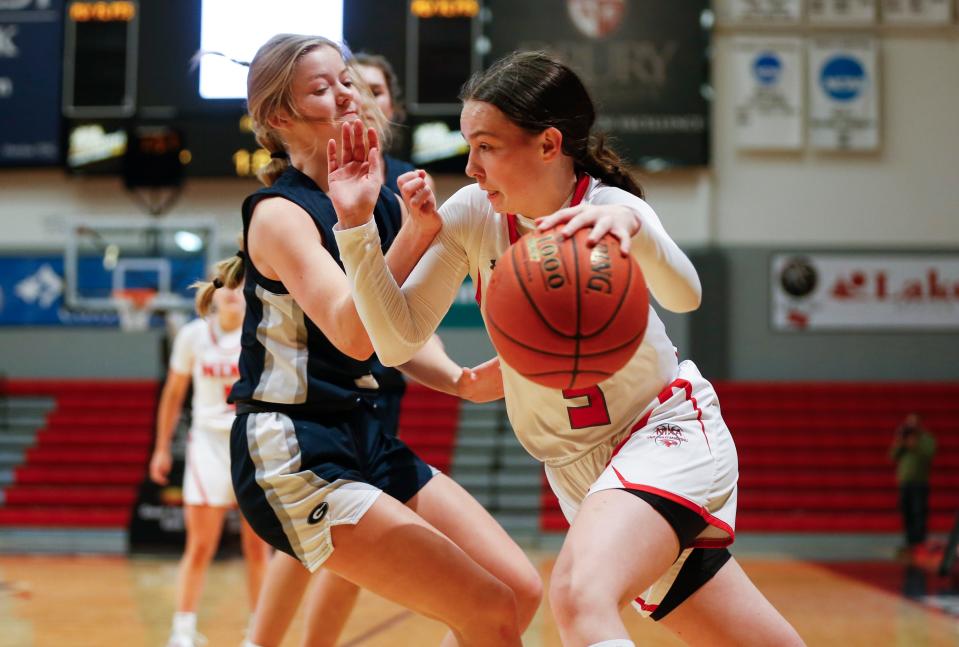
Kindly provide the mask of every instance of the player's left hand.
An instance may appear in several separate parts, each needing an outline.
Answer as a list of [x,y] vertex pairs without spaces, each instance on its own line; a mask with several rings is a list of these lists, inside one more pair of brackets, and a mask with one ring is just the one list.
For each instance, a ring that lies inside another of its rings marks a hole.
[[621,254],[625,256],[629,254],[631,239],[640,229],[641,221],[638,213],[633,209],[624,205],[603,205],[581,204],[576,206],[562,209],[550,215],[537,219],[537,230],[544,231],[562,225],[557,233],[564,238],[571,237],[576,231],[585,227],[590,227],[591,231],[587,239],[587,246],[592,247],[608,233],[619,241]]
[[379,148],[378,136],[373,128],[366,129],[360,120],[342,123],[341,144],[339,148],[335,139],[330,139],[327,148],[329,195],[336,211],[339,222],[345,229],[364,224],[370,220],[383,182],[383,163]]
[[462,372],[456,383],[457,395],[461,398],[477,403],[489,402],[504,398],[504,390],[499,358],[495,357],[472,368],[463,367]]
[[437,210],[436,198],[425,170],[418,169],[401,174],[397,179],[397,184],[402,198],[406,205],[410,215],[410,222],[426,233],[431,233],[434,237],[442,227],[442,220]]

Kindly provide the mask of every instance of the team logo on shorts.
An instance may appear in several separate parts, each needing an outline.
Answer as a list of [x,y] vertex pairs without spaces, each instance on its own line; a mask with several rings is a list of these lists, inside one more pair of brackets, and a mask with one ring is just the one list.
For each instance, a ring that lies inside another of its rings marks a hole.
[[319,523],[326,515],[329,507],[328,503],[325,501],[315,507],[310,513],[307,520],[308,524],[313,525]]
[[687,440],[683,431],[680,427],[672,424],[662,424],[657,426],[651,434],[647,438],[652,440],[657,444],[666,447],[674,447],[686,442]]

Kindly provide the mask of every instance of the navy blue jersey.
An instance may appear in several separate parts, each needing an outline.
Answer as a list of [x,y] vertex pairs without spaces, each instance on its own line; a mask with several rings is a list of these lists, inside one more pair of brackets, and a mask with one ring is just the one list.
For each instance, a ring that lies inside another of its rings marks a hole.
[[[244,261],[246,314],[244,318],[239,365],[240,377],[231,390],[229,401],[292,414],[351,409],[365,397],[371,398],[377,395],[377,383],[371,376],[373,369],[372,359],[358,360],[341,353],[305,314],[282,283],[262,276],[247,255]],[[321,234],[323,245],[342,269],[339,252],[332,230],[338,219],[329,197],[310,178],[291,166],[269,187],[262,188],[244,201],[242,211],[245,239],[249,242],[249,225],[255,206],[265,198],[282,197],[298,205],[310,215]],[[395,238],[401,226],[401,209],[397,196],[384,186],[373,211],[384,253]]]
[[397,182],[399,175],[411,171],[416,170],[414,166],[408,162],[384,155],[385,168],[384,171],[384,186],[399,194],[399,190]]

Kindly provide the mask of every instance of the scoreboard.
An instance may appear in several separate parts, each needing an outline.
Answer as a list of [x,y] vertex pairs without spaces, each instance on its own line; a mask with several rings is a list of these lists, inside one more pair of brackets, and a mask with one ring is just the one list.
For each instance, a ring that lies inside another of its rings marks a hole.
[[131,0],[96,1],[68,0],[64,36],[63,110],[65,116],[83,118],[128,117],[133,115],[136,106],[138,5]]

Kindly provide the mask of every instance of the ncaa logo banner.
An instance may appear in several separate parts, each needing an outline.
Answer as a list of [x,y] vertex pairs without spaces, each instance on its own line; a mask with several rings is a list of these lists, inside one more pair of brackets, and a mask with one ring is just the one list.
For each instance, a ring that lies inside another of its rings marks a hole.
[[877,21],[877,0],[809,0],[808,15],[810,23],[819,24],[842,24],[854,25],[871,24]]
[[801,0],[732,0],[730,8],[730,18],[737,21],[787,23],[798,23],[801,18]]
[[890,24],[919,25],[937,25],[948,24],[951,20],[952,0],[881,0],[882,8],[883,22]]
[[879,88],[878,43],[873,38],[858,39],[816,39],[811,42],[808,53],[811,103],[809,122],[809,137],[814,149],[838,151],[877,151],[880,145],[879,124]]
[[804,115],[802,91],[802,41],[797,38],[764,38],[740,37],[733,42],[735,73],[736,115],[736,140],[739,148],[758,150],[797,150],[802,146]]
[[771,264],[771,316],[773,329],[779,331],[959,331],[959,255],[897,255],[807,254],[774,254]]

